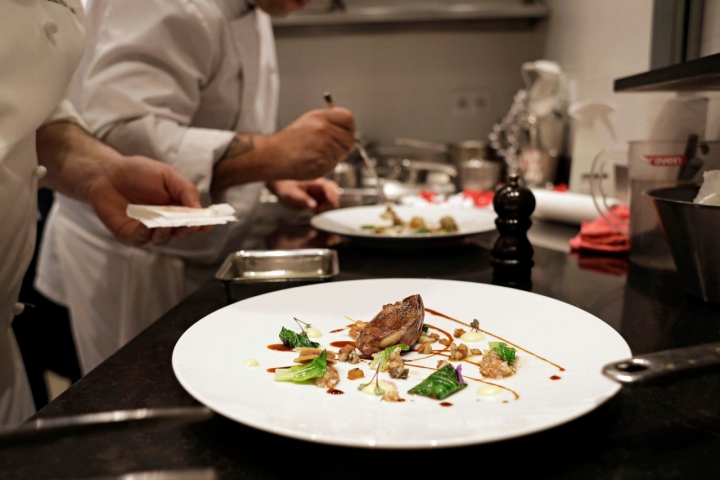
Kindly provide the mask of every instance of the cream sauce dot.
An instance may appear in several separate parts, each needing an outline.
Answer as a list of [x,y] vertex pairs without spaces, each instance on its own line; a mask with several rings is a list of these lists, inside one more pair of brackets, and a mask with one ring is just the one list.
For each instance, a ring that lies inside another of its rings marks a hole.
[[251,358],[244,361],[244,365],[247,367],[255,367],[259,366],[259,362],[256,360]]
[[305,331],[308,337],[311,338],[318,338],[322,336],[322,333],[317,329],[310,327],[311,328],[306,328]]
[[[392,382],[387,381],[383,380],[379,380],[379,387],[386,391],[386,392],[391,391],[397,391],[396,385]],[[360,392],[370,395],[375,395],[374,389],[378,386],[374,380],[372,382],[363,388]]]
[[496,386],[491,385],[488,385],[481,387],[477,392],[478,395],[483,396],[493,396],[498,395],[502,393],[502,389]]
[[463,341],[472,343],[482,341],[485,337],[481,332],[477,331],[468,331],[463,334],[460,338]]

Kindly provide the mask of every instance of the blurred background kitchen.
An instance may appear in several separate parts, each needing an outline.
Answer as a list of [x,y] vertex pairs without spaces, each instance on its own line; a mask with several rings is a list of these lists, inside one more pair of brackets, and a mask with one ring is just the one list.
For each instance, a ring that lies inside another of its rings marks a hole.
[[[336,103],[352,109],[363,141],[376,162],[379,175],[405,181],[402,189],[391,194],[412,194],[423,188],[446,194],[463,189],[462,168],[457,159],[502,160],[489,137],[505,117],[505,126],[512,121],[511,109],[528,101],[516,96],[544,81],[550,86],[536,93],[550,97],[553,105],[539,124],[539,147],[553,159],[531,186],[565,188],[572,192],[589,194],[592,160],[601,148],[627,148],[627,140],[686,139],[690,133],[706,139],[718,138],[718,95],[702,91],[676,92],[615,92],[614,80],[720,52],[720,7],[716,0],[667,0],[609,1],[441,0],[412,2],[401,0],[314,0],[303,11],[274,22],[281,77],[280,129],[306,110],[322,106],[322,91],[331,90]],[[373,184],[358,159],[348,162],[356,167],[352,177],[347,165],[339,165],[335,177],[344,188]],[[580,125],[583,104],[606,105],[609,127],[599,119]],[[453,185],[448,185],[445,171],[425,170],[426,164],[412,161],[454,162],[458,173]],[[527,69],[543,62],[560,72],[556,79],[539,78]],[[465,167],[465,176],[495,176],[495,169],[478,172],[478,163]],[[516,122],[524,137],[515,141],[527,146],[532,140],[528,123]],[[610,194],[614,194],[614,170],[609,169],[602,174]],[[372,202],[373,198],[346,195],[345,205]]]
[[[491,192],[504,178],[500,172],[519,167],[533,188],[589,194],[592,162],[601,148],[627,148],[627,141],[660,139],[685,141],[693,133],[701,139],[718,139],[720,132],[720,94],[696,88],[685,91],[615,91],[615,80],[720,53],[720,0],[407,0],[314,0],[302,11],[274,22],[281,83],[278,130],[306,111],[324,106],[322,92],[331,91],[335,103],[353,111],[360,136],[389,196],[422,197],[428,190],[446,198],[465,190]],[[356,154],[337,168],[334,177],[344,189],[344,206],[377,202],[377,182]],[[281,222],[300,222],[307,217],[286,211],[266,192],[253,239],[244,248],[262,248],[265,237]],[[48,396],[51,400],[69,383],[62,368],[55,368],[56,356],[36,368],[44,369],[50,385]],[[532,177],[529,167],[521,161],[525,147],[537,147],[539,176]],[[600,176],[611,194],[618,196],[613,169]]]

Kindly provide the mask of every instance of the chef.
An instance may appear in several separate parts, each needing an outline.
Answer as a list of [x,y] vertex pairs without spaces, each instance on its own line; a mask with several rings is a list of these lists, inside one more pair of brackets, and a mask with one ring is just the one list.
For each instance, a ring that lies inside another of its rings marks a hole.
[[90,0],[87,5],[87,49],[69,95],[91,128],[91,132],[125,154],[147,155],[172,165],[198,187],[203,204],[230,202],[237,211],[238,222],[213,228],[209,234],[171,242],[163,247],[134,248],[117,242],[84,204],[60,195],[48,219],[39,261],[36,288],[51,300],[68,307],[82,370],[88,372],[208,279],[230,252],[240,250],[253,222],[261,188],[266,185],[285,205],[317,212],[336,207],[340,201],[336,184],[324,178],[354,148],[354,118],[348,110],[336,107],[311,110],[275,134],[279,80],[270,15],[281,16],[303,7],[308,0],[192,0]]
[[124,214],[128,203],[181,204],[200,207],[197,188],[167,165],[141,157],[123,158],[118,152],[90,136],[82,126],[82,122],[70,104],[63,100],[74,71],[82,55],[83,33],[80,21],[81,5],[71,0],[25,0],[21,2],[3,2],[0,17],[0,427],[13,427],[34,413],[33,401],[18,348],[11,330],[12,317],[22,312],[24,305],[17,303],[22,280],[34,252],[38,183],[57,190],[78,201],[90,202],[89,211],[98,216],[108,232],[126,242],[138,245],[150,241],[159,245],[171,238],[186,235],[195,229],[161,230],[150,231]]

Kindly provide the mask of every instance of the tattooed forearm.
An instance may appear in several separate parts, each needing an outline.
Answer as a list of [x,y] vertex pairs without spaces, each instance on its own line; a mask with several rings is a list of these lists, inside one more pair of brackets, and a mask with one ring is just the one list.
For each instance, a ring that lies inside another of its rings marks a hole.
[[245,138],[238,136],[235,137],[229,146],[222,158],[222,160],[226,159],[240,156],[251,152],[254,148],[253,135],[249,135]]

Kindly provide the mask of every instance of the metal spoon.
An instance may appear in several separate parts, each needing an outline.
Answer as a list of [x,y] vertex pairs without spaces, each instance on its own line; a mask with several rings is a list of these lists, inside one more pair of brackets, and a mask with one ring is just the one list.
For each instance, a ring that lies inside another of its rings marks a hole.
[[[378,198],[378,203],[384,203],[386,199],[382,182],[374,167],[373,163],[361,142],[357,139],[355,139],[355,146],[359,153],[362,159],[364,164],[371,176],[375,179]],[[332,108],[335,106],[330,92],[325,92],[323,96],[328,108]]]

